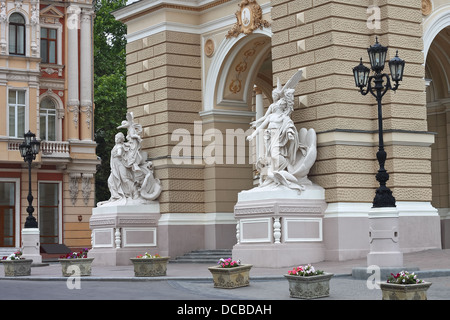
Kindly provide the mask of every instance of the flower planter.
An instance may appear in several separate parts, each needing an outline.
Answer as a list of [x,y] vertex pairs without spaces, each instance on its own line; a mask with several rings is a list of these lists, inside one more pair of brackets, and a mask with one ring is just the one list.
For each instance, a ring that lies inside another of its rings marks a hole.
[[215,288],[224,288],[229,289],[247,286],[249,285],[249,272],[253,265],[240,265],[240,266],[228,268],[224,268],[219,266],[209,267],[208,268],[212,275]]
[[284,275],[289,283],[289,287],[290,297],[294,298],[307,299],[313,299],[318,298],[325,297],[329,296],[329,282],[333,274],[331,273],[323,273],[325,274],[310,276]]
[[90,276],[91,274],[91,270],[92,262],[95,258],[77,258],[73,259],[59,259],[62,268],[62,272],[63,276],[69,277],[70,276]]
[[423,283],[411,284],[407,284],[385,283],[380,283],[380,287],[382,291],[382,299],[385,300],[427,300],[427,291],[432,283],[430,282],[421,282]]
[[29,276],[31,273],[31,265],[33,261],[32,259],[17,259],[15,260],[1,260],[3,264],[5,276]]
[[167,264],[170,257],[159,257],[155,258],[130,258],[134,266],[134,272],[136,277],[147,277],[166,276],[167,268]]

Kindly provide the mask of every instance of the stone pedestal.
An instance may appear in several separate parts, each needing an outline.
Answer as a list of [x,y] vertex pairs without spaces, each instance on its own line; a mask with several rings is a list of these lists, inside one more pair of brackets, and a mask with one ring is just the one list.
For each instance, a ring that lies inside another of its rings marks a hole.
[[367,262],[368,266],[374,265],[380,267],[399,267],[403,266],[403,254],[400,250],[399,243],[399,217],[397,209],[394,207],[388,207],[384,208],[372,208],[369,213],[369,241],[370,251],[367,257]]
[[153,254],[157,253],[162,255],[158,247],[158,222],[160,215],[159,202],[156,201],[148,204],[116,206],[102,206],[93,209],[92,216],[90,220],[90,227],[92,231],[92,249],[88,252],[88,257],[95,258],[92,266],[109,266],[132,265],[130,259],[146,252]]
[[276,188],[257,188],[239,193],[234,213],[237,221],[237,243],[233,248],[232,255],[234,260],[239,259],[242,263],[249,264],[259,267],[289,267],[302,264],[314,263],[324,260],[323,230],[322,230],[323,216],[326,206],[323,187],[311,185],[306,190],[300,193],[294,190],[280,186]]
[[28,259],[33,259],[33,265],[42,264],[42,257],[40,254],[40,232],[38,228],[22,228],[22,257]]

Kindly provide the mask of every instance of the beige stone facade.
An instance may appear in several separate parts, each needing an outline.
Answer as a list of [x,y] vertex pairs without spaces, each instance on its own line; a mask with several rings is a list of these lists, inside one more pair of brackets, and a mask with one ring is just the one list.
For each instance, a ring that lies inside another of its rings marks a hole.
[[95,152],[96,145],[93,139],[93,89],[92,36],[93,10],[91,1],[45,1],[31,0],[17,1],[0,1],[0,114],[0,230],[0,252],[16,250],[22,246],[21,231],[27,216],[28,167],[19,153],[19,146],[23,140],[24,133],[31,130],[41,142],[41,151],[33,162],[31,175],[34,215],[38,222],[41,244],[64,244],[71,248],[90,247],[91,238],[89,219],[94,202],[94,176],[98,162]]
[[[318,158],[310,174],[311,180],[324,188],[327,205],[323,221],[325,258],[339,260],[366,256],[368,248],[367,217],[378,183],[374,178],[379,166],[375,156],[378,148],[378,119],[375,99],[370,94],[363,97],[355,86],[351,70],[361,59],[368,65],[367,48],[377,40],[389,48],[387,60],[393,58],[397,51],[406,64],[404,77],[397,92],[389,92],[383,97],[384,140],[388,157],[386,167],[390,177],[388,184],[395,196],[400,217],[401,247],[404,252],[441,247],[441,236],[446,234],[446,218],[449,211],[447,122],[445,118],[448,95],[448,51],[450,5],[442,0],[427,1],[411,0],[399,2],[388,0],[371,1],[335,0],[272,0],[156,2],[150,1],[133,1],[113,15],[128,26],[127,66],[128,108],[144,128],[144,146],[155,167],[155,175],[161,179],[163,190],[160,199],[162,217],[160,223],[164,228],[164,250],[173,255],[200,248],[230,248],[235,243],[233,210],[239,192],[253,187],[255,145],[246,146],[246,153],[237,155],[238,141],[244,141],[249,125],[258,115],[258,93],[262,92],[265,108],[271,101],[271,91],[278,77],[283,85],[297,69],[303,69],[303,78],[297,86],[295,110],[292,117],[298,128],[315,128],[318,141]],[[211,149],[215,152],[215,161],[208,161]],[[226,143],[227,131],[236,135]],[[218,147],[222,136],[224,148]],[[445,236],[442,245],[448,245]],[[231,153],[231,140],[235,143]],[[249,22],[244,21],[248,12]]]

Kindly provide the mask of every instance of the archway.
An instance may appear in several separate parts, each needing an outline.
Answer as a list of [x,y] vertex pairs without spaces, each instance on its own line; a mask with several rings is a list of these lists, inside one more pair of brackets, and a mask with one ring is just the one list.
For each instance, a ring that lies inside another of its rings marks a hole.
[[[432,36],[434,36],[432,40],[424,38],[426,62],[425,67],[426,91],[428,126],[429,131],[436,132],[435,141],[432,147],[431,165],[432,169],[432,205],[437,208],[441,219],[441,226],[442,248],[450,248],[450,158],[448,154],[450,147],[450,66],[450,15],[446,15],[449,17],[444,25],[442,17],[436,21],[435,27],[427,30],[434,30]],[[435,29],[438,27],[442,29]]]
[[[209,157],[209,150],[215,150],[215,155],[222,153],[223,158],[215,157],[216,161],[205,164],[205,193],[209,196],[205,201],[205,208],[207,212],[228,212],[232,215],[239,191],[253,188],[253,165],[246,138],[250,131],[250,122],[256,119],[256,100],[254,88],[256,84],[266,96],[271,99],[272,84],[271,44],[270,29],[259,29],[248,35],[241,34],[237,37],[227,38],[220,43],[213,57],[206,78],[203,96],[203,110],[200,114],[202,121],[202,128],[204,135],[204,151]],[[242,150],[246,150],[243,155]]]

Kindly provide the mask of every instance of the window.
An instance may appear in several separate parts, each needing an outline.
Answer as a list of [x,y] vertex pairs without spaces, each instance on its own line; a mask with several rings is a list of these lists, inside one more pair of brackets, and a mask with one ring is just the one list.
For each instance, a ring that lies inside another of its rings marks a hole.
[[38,191],[39,195],[38,206],[38,211],[40,235],[40,242],[46,244],[59,243],[59,183],[44,183],[40,182]]
[[41,63],[57,64],[56,58],[57,54],[57,30],[48,28],[41,28]]
[[15,90],[9,90],[8,101],[9,111],[8,109],[9,115],[9,136],[17,138],[23,138],[25,131],[25,114],[26,110],[25,97],[25,91]]
[[9,53],[16,55],[25,55],[25,20],[21,14],[17,13],[13,13],[10,17],[9,26]]
[[11,247],[15,246],[15,195],[15,182],[4,182],[0,181],[0,247]]
[[40,104],[40,139],[48,141],[56,141],[56,104],[53,99],[49,98],[44,98]]

